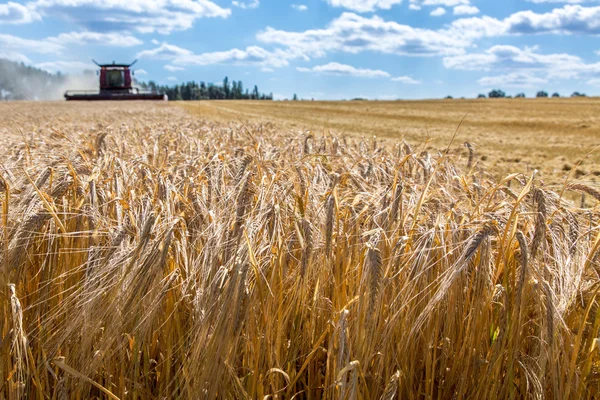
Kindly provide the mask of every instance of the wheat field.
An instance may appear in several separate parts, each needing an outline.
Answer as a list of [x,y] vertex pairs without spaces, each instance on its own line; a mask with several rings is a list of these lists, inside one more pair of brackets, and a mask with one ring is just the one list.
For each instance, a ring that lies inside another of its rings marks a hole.
[[[348,135],[370,139],[375,135],[380,140],[405,140],[430,152],[443,151],[455,133],[457,143],[470,142],[473,146],[480,165],[497,179],[513,172],[529,173],[538,169],[538,178],[550,183],[562,182],[567,174],[571,173],[590,181],[598,181],[600,174],[600,117],[598,113],[600,102],[599,98],[554,98],[544,99],[533,98],[529,99],[503,99],[400,101],[347,101],[343,102],[297,101],[278,102],[218,101],[184,102],[180,104],[196,115],[223,121],[249,121],[265,123],[274,123],[293,129],[305,129],[317,132],[330,131],[338,135]],[[463,147],[462,152],[466,157],[467,151]],[[461,120],[460,129],[455,131]]]
[[514,171],[499,178],[485,170],[471,143],[451,139],[434,151],[416,143],[311,132],[266,122],[204,119],[177,106],[134,102],[125,104],[13,103],[0,105],[1,274],[0,283],[0,399],[463,399],[591,399],[600,396],[600,321],[599,190],[584,176],[555,183],[544,182],[535,171]]

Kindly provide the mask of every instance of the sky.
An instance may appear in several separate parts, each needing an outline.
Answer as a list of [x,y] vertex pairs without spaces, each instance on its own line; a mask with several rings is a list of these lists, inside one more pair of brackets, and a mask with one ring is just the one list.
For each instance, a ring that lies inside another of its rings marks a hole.
[[0,0],[0,57],[22,62],[53,72],[78,73],[86,69],[96,69],[91,60],[103,63],[139,60],[135,67],[137,79],[165,84],[173,84],[192,80],[219,83],[226,75],[230,80],[242,80],[246,86],[258,85],[260,92],[272,92],[276,99],[291,98],[295,92],[300,98],[324,100],[361,97],[372,99],[412,99],[454,97],[474,97],[498,87],[510,95],[522,92],[531,97],[539,90],[569,95],[576,90],[591,95],[600,94],[600,0],[181,0],[41,0],[4,2]]

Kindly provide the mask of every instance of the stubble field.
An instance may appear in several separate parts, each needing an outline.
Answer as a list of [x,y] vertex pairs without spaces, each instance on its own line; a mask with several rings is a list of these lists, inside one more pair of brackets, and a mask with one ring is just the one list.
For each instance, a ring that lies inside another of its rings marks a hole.
[[[541,178],[555,182],[563,178],[571,171],[579,177],[586,176],[591,180],[600,175],[600,151],[588,155],[595,147],[600,145],[600,99],[594,98],[573,99],[569,98],[550,99],[508,99],[412,101],[280,102],[215,101],[182,103],[185,108],[198,115],[227,121],[232,120],[270,122],[297,129],[311,129],[317,134],[330,131],[340,135],[352,135],[370,140],[373,136],[393,142],[403,138],[424,150],[432,152],[446,148],[460,122],[464,119],[455,139],[456,144],[470,143],[475,147],[479,162],[487,171],[498,177],[514,172],[528,172],[538,168]],[[466,156],[467,150],[462,148],[462,153]]]
[[[298,103],[99,103],[0,103],[0,240],[0,398],[221,399],[387,399],[518,398],[591,399],[600,396],[599,311],[600,273],[599,193],[593,181],[598,156],[590,155],[568,181],[551,165],[577,162],[593,149],[597,127],[592,103],[582,100],[578,118],[561,109],[523,112],[519,118],[499,103],[476,103],[454,141],[450,140],[468,102],[437,102],[424,112],[418,103]],[[501,161],[515,156],[510,148],[540,163],[537,175],[521,161]],[[412,110],[412,117],[402,119],[398,106]],[[505,142],[491,148],[492,135]],[[357,108],[377,108],[361,114]]]

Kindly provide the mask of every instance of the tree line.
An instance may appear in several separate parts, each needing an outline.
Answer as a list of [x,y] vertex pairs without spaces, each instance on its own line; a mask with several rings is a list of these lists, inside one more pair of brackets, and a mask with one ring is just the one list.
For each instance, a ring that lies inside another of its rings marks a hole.
[[167,95],[170,100],[247,100],[273,100],[273,93],[266,94],[260,92],[256,84],[251,91],[248,88],[244,89],[244,85],[242,81],[229,81],[228,77],[225,77],[221,85],[217,84],[191,81],[183,84],[170,86],[166,85],[157,85],[154,81],[144,82],[138,82],[137,84],[141,89],[157,93],[163,93]]
[[[479,94],[477,98],[512,98],[512,96],[508,95],[502,90],[498,89],[494,89],[489,92],[487,96],[484,94]],[[550,97],[549,93],[545,91],[541,90],[536,93],[536,98],[546,98]],[[570,98],[571,97],[586,97],[587,94],[576,91],[571,94]],[[526,97],[525,93],[517,93],[513,98],[524,98]],[[550,96],[554,98],[558,98],[562,96],[557,92],[555,92]]]

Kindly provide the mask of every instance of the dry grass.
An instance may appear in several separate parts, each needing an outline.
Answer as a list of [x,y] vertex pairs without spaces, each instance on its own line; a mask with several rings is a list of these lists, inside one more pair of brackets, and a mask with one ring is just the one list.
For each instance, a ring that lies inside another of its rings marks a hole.
[[[303,133],[262,124],[216,123],[192,118],[178,108],[160,104],[23,104],[0,105],[2,237],[0,288],[0,398],[60,399],[67,398],[300,398],[315,399],[594,398],[599,391],[600,270],[597,189],[581,179],[564,185],[543,185],[536,176],[515,174],[498,181],[460,155],[452,155],[462,143],[456,140],[448,153],[428,152],[422,147]],[[582,208],[564,199],[563,192],[585,193],[589,207]]]
[[[498,178],[512,172],[530,172],[538,168],[540,177],[550,183],[555,183],[564,179],[564,175],[570,172],[586,179],[598,181],[600,174],[600,150],[586,158],[591,150],[600,145],[600,117],[598,113],[600,102],[599,98],[573,99],[551,99],[454,100],[383,102],[246,102],[221,102],[217,101],[185,103],[185,107],[203,117],[225,120],[239,119],[257,122],[270,122],[285,126],[319,131],[330,130],[337,134],[347,134],[369,139],[374,135],[381,139],[398,140],[404,138],[412,143],[427,143],[427,149],[432,152],[445,148],[461,119],[468,114],[457,136],[458,143],[469,142],[476,146],[476,159]],[[585,158],[582,164],[577,163]]]

